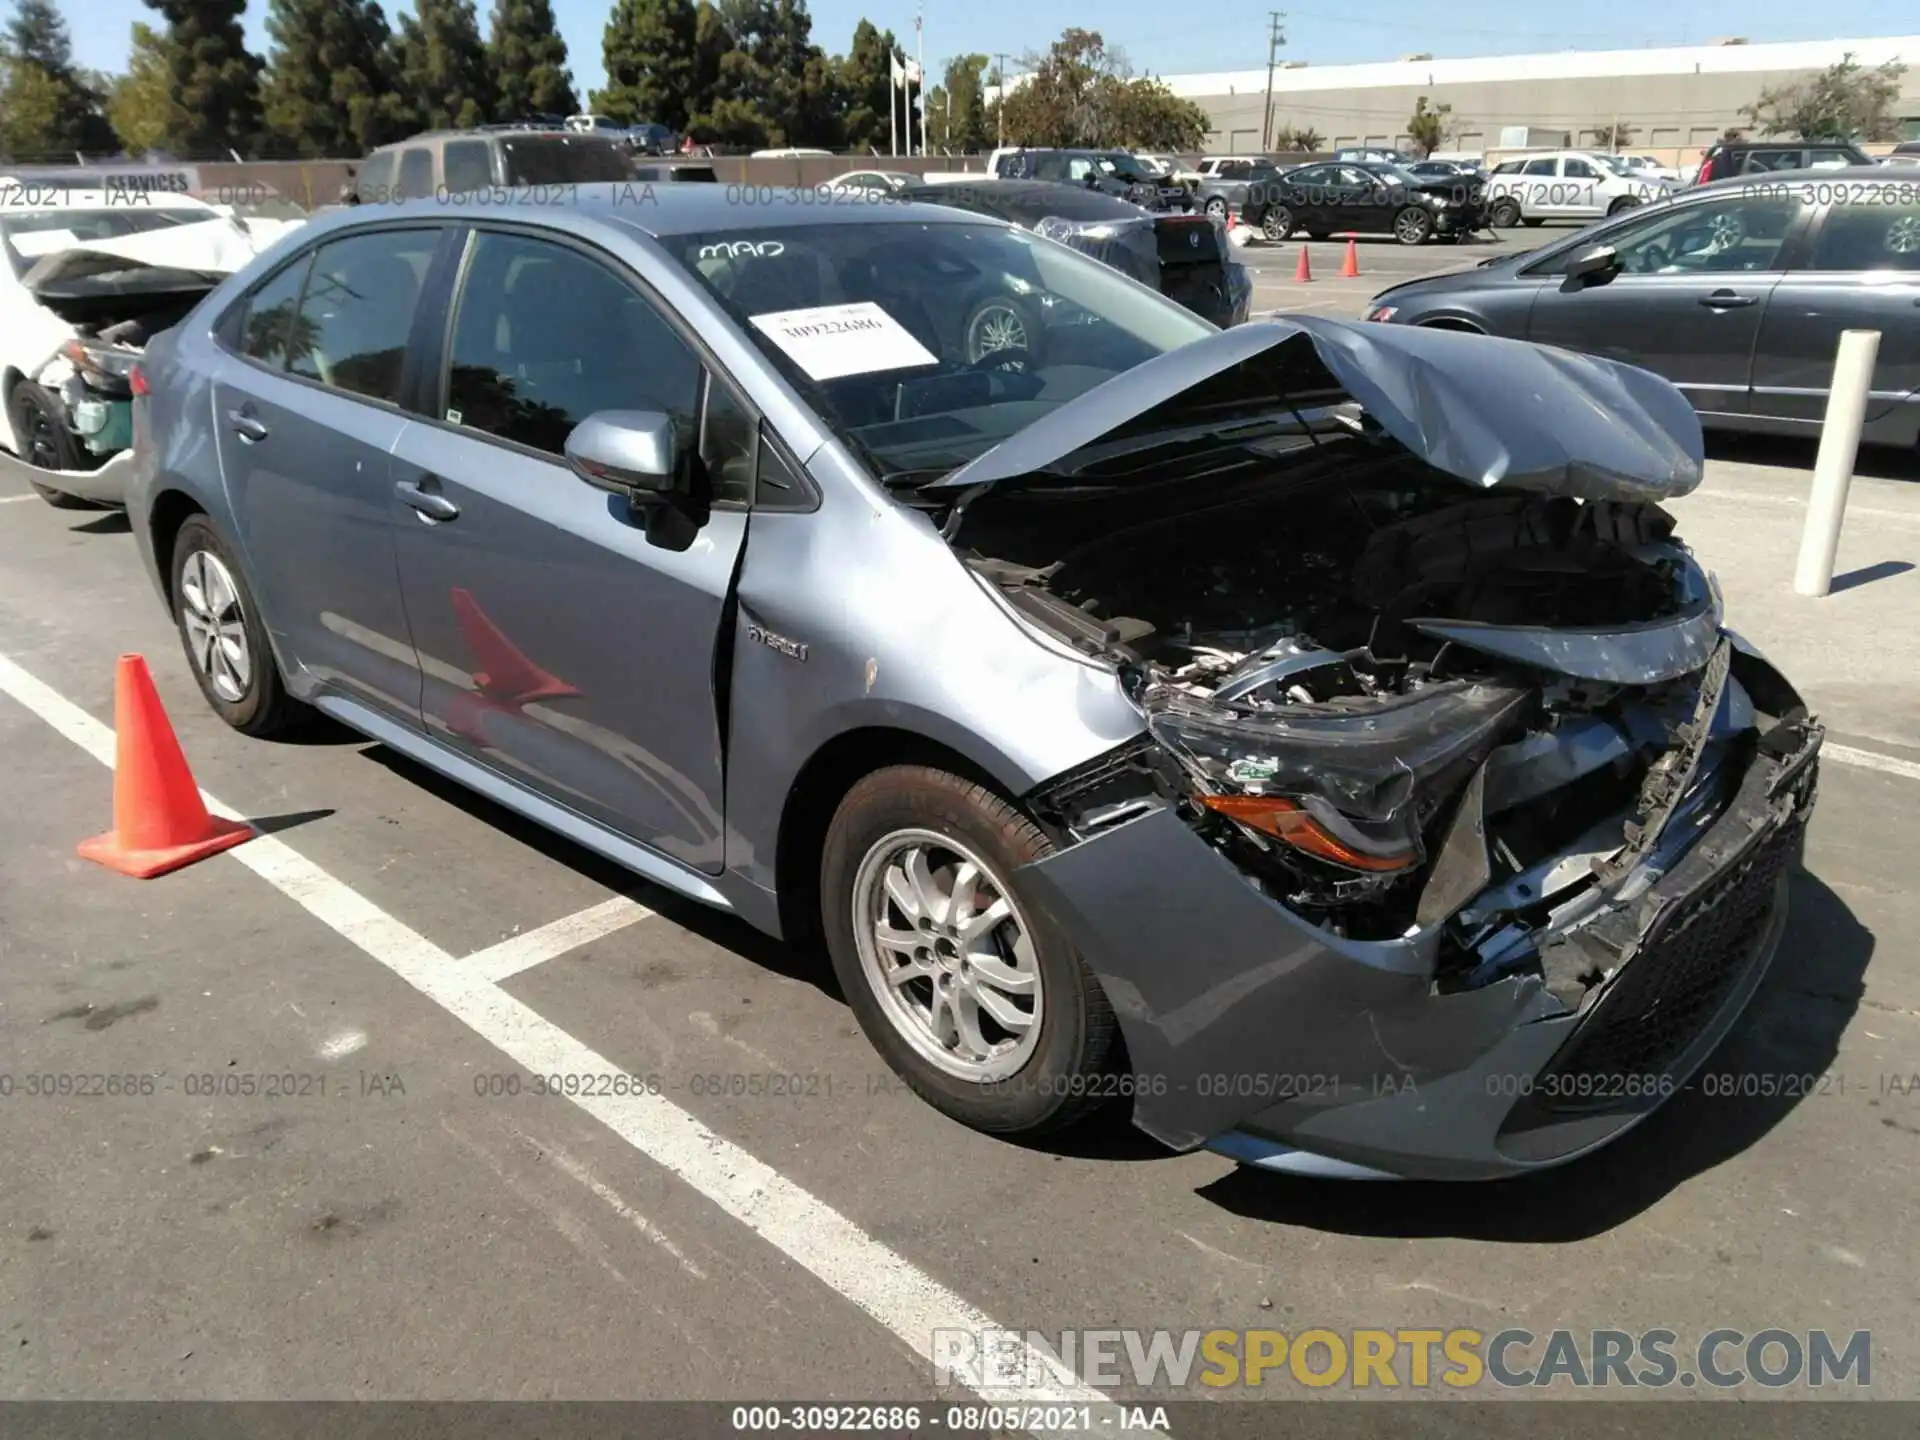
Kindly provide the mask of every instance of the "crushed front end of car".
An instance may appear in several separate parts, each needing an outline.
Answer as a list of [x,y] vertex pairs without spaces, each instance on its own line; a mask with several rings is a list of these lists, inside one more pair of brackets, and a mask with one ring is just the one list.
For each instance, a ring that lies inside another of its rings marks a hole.
[[1250,1164],[1321,1175],[1487,1178],[1563,1161],[1617,1136],[1674,1092],[1727,1032],[1760,981],[1785,922],[1785,890],[1813,801],[1822,731],[1783,676],[1723,625],[1720,598],[1658,503],[1699,483],[1700,429],[1683,397],[1645,372],[1487,337],[1396,330],[1383,345],[1357,325],[1312,321],[1231,331],[1109,383],[1105,417],[1088,410],[952,476],[950,536],[978,577],[1046,640],[1116,671],[1144,720],[1140,737],[1025,797],[1059,849],[1024,872],[1039,903],[1076,943],[1119,1015],[1134,1075],[1136,1123],[1174,1148],[1209,1147]]

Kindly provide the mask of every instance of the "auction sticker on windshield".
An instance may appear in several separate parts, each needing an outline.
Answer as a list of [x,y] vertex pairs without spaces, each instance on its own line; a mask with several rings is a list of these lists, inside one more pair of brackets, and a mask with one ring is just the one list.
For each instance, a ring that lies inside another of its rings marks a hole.
[[813,379],[825,381],[851,375],[937,364],[937,359],[879,305],[870,301],[758,314],[751,321]]

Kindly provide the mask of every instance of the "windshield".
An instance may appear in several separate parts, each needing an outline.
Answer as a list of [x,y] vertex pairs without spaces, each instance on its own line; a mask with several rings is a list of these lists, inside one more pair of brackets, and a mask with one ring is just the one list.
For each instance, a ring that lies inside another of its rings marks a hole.
[[601,138],[577,135],[542,134],[513,136],[499,141],[506,162],[507,182],[515,186],[623,182],[634,178],[633,165],[622,147]]
[[821,224],[661,237],[661,242],[730,312],[746,334],[880,478],[933,479],[978,456],[1049,412],[1124,370],[1215,332],[1207,322],[1097,261],[1055,242],[990,222],[931,223],[895,222]]
[[62,209],[0,211],[0,238],[14,274],[21,274],[43,255],[84,246],[89,241],[113,239],[177,226],[225,220],[209,209],[183,207],[177,208],[118,207],[95,210]]

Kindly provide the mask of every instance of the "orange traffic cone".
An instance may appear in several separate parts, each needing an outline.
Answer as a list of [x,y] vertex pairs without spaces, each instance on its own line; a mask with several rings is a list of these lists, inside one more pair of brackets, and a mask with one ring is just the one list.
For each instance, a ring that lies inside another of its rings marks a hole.
[[144,879],[163,874],[243,842],[256,833],[247,824],[209,816],[141,655],[125,654],[117,661],[115,697],[116,757],[114,785],[114,829],[80,843],[79,855],[122,873]]
[[1301,248],[1294,278],[1296,283],[1310,282],[1312,277],[1307,246],[1303,244]]
[[1357,252],[1357,246],[1354,238],[1349,237],[1340,274],[1342,278],[1357,278],[1360,274]]

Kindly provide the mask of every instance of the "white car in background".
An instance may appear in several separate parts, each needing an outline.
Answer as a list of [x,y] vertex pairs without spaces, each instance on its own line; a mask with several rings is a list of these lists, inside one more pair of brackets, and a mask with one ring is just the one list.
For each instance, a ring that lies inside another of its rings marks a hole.
[[1650,156],[1608,153],[1600,157],[1615,170],[1628,178],[1662,181],[1677,185],[1681,179],[1680,171],[1675,167],[1662,164]]
[[35,492],[58,508],[120,503],[132,458],[131,409],[135,367],[150,337],[177,323],[208,292],[286,232],[279,224],[255,232],[233,214],[177,193],[71,189],[51,181],[0,176],[0,414],[0,449],[11,454],[0,462],[22,470]]
[[895,194],[918,182],[919,177],[907,172],[873,170],[852,170],[825,182],[828,189],[847,192],[867,192],[877,195]]
[[1584,151],[1558,151],[1514,157],[1502,161],[1492,169],[1487,185],[1485,201],[1488,224],[1499,230],[1522,223],[1534,227],[1548,220],[1591,221],[1667,195],[1675,188],[1669,181],[1631,178],[1618,172],[1602,154]]

